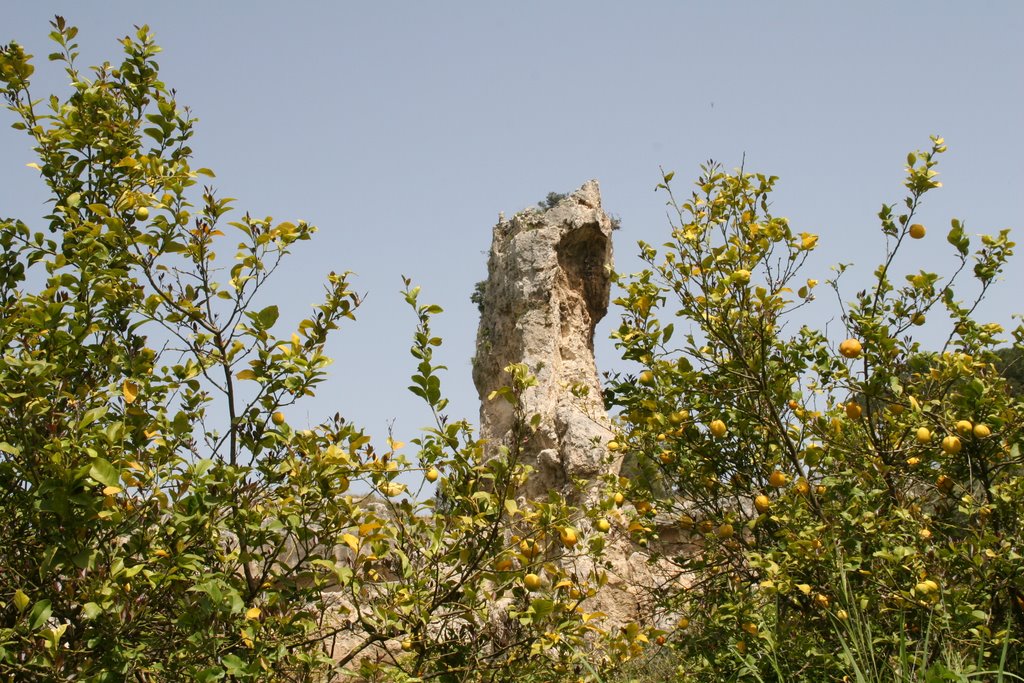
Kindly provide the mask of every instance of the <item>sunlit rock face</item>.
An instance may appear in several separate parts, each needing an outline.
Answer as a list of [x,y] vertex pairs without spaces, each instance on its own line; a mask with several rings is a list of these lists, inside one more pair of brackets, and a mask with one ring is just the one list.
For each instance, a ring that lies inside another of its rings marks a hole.
[[529,208],[508,219],[502,218],[494,228],[488,267],[488,277],[481,293],[481,313],[473,375],[481,400],[481,435],[495,448],[502,444],[511,445],[513,421],[512,405],[502,400],[487,400],[490,393],[510,381],[503,369],[511,363],[525,363],[538,381],[525,395],[525,416],[540,415],[539,427],[525,444],[521,461],[534,467],[534,472],[518,493],[529,498],[546,498],[552,490],[577,503],[590,498],[601,474],[618,473],[619,461],[609,461],[606,445],[611,437],[608,417],[604,408],[594,356],[594,329],[608,310],[612,265],[612,219],[603,210],[598,182],[591,180],[547,210]]
[[[526,364],[538,382],[525,393],[523,416],[540,416],[536,432],[526,438],[520,459],[535,469],[516,493],[520,499],[545,500],[554,493],[581,508],[573,522],[584,539],[598,533],[585,511],[600,506],[604,478],[620,472],[621,456],[613,456],[606,447],[612,436],[611,423],[604,407],[594,355],[594,329],[608,310],[612,271],[612,220],[602,207],[598,183],[592,180],[548,209],[528,209],[494,226],[487,278],[480,291],[481,315],[473,377],[481,400],[481,434],[493,454],[503,445],[512,447],[514,418],[511,405],[502,399],[488,400],[490,394],[511,381],[504,368],[513,363]],[[595,558],[585,554],[555,559],[576,576],[604,575],[604,585],[583,604],[587,611],[604,613],[602,628],[616,629],[631,623],[653,625],[651,595],[672,577],[667,567],[648,563],[645,553],[638,553],[626,532],[626,508],[607,510],[613,528],[605,536],[603,557]]]

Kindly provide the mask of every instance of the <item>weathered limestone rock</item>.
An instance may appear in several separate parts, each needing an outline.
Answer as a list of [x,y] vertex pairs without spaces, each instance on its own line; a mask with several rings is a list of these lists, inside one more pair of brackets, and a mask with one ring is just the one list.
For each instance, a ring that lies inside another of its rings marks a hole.
[[598,183],[592,180],[548,210],[527,209],[506,220],[502,217],[494,228],[486,283],[483,290],[473,378],[481,399],[481,436],[494,445],[508,442],[513,418],[511,406],[502,400],[488,401],[491,392],[509,382],[503,369],[511,363],[526,363],[539,382],[525,395],[525,414],[541,416],[540,426],[524,449],[523,461],[536,469],[519,493],[529,498],[544,498],[553,490],[578,503],[587,497],[587,485],[578,491],[573,480],[593,482],[602,474],[618,472],[619,462],[608,462],[607,443],[611,436],[609,420],[603,405],[593,349],[594,328],[607,312],[612,264],[611,218],[603,211]]
[[[488,400],[490,393],[511,381],[503,368],[514,363],[526,364],[538,382],[524,394],[525,418],[540,415],[539,427],[522,448],[521,461],[536,468],[517,493],[520,498],[546,499],[553,491],[584,510],[600,506],[602,476],[620,474],[621,456],[613,457],[606,447],[612,436],[611,422],[605,410],[594,355],[594,329],[608,309],[612,269],[612,219],[603,211],[598,184],[592,180],[547,210],[527,209],[506,220],[502,215],[494,229],[487,278],[480,292],[481,314],[473,376],[482,403],[480,432],[492,449],[511,444],[514,415],[511,406],[504,400]],[[568,571],[579,576],[605,575],[606,583],[584,605],[587,611],[604,613],[603,628],[613,630],[634,622],[648,627],[662,620],[651,613],[651,597],[667,582],[678,580],[667,565],[648,563],[646,554],[634,546],[628,531],[627,507],[606,511],[612,527],[606,535],[603,556],[596,558],[583,553],[559,559]],[[664,549],[686,550],[673,535],[678,530],[658,527],[666,541]],[[574,522],[584,537],[594,532],[585,511]]]

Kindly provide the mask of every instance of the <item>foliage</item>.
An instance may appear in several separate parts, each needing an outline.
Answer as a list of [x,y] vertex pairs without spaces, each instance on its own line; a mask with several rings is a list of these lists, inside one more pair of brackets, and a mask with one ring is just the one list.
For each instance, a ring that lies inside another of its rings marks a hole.
[[[689,587],[658,594],[663,619],[683,620],[664,634],[694,680],[838,680],[851,671],[849,620],[859,614],[863,645],[882,671],[895,671],[902,662],[962,661],[979,670],[1021,671],[1024,666],[1024,572],[1019,533],[1024,517],[1021,404],[997,369],[1000,325],[979,323],[971,315],[1013,253],[1007,230],[981,239],[974,256],[964,223],[954,218],[946,238],[959,265],[951,277],[916,269],[899,276],[897,254],[912,262],[914,242],[924,230],[914,221],[923,195],[939,186],[935,165],[946,144],[935,137],[929,150],[908,155],[905,199],[878,212],[886,250],[870,286],[839,308],[843,338],[798,321],[820,282],[803,274],[806,259],[819,240],[769,211],[776,178],[707,164],[689,197],[677,201],[668,172],[657,188],[668,193],[673,234],[661,248],[639,244],[647,269],[620,279],[624,316],[613,336],[626,359],[638,363],[641,372],[612,376],[606,397],[622,411],[620,445],[636,462],[625,489],[650,540],[651,558]],[[944,313],[950,321],[947,342],[933,351],[914,338],[915,325]],[[965,272],[974,276],[974,297],[963,304]],[[839,294],[843,264],[826,284]],[[1012,331],[1018,346],[1024,338],[1024,327]]]
[[[191,166],[194,119],[159,79],[156,45],[147,26],[122,40],[124,61],[83,71],[77,66],[76,30],[57,16],[51,35],[72,87],[67,98],[31,96],[32,60],[16,42],[0,50],[0,82],[16,128],[30,136],[53,203],[45,232],[13,218],[0,221],[0,544],[0,670],[20,680],[323,680],[348,671],[366,678],[426,676],[449,680],[492,679],[511,667],[528,677],[562,664],[592,627],[576,607],[589,589],[555,562],[564,551],[551,540],[572,511],[548,500],[520,509],[509,495],[524,475],[516,439],[487,457],[467,422],[447,419],[430,322],[442,309],[419,302],[419,289],[407,281],[404,296],[417,318],[411,391],[430,405],[436,423],[413,442],[415,457],[390,435],[382,445],[339,414],[307,429],[292,424],[285,412],[316,390],[326,377],[325,341],[360,305],[346,274],[329,274],[323,301],[292,330],[282,330],[279,307],[269,302],[271,275],[293,247],[315,234],[312,225],[243,215],[229,221],[232,201],[196,184],[211,171]],[[517,406],[530,375],[513,367],[510,385],[499,398]],[[439,514],[423,475],[442,491],[446,514]],[[522,586],[527,571],[544,578],[534,591]]]
[[566,193],[560,193],[551,191],[547,194],[545,198],[538,202],[538,206],[543,210],[549,210],[555,207],[560,202],[568,196]]
[[[621,411],[615,450],[626,450],[633,467],[621,481],[635,546],[671,578],[656,595],[658,630],[634,623],[607,635],[583,602],[602,586],[602,536],[578,539],[575,521],[612,512],[624,501],[612,495],[584,513],[557,499],[518,501],[513,494],[529,474],[519,457],[536,424],[521,400],[535,381],[524,365],[508,367],[508,384],[490,398],[509,402],[515,428],[506,443],[485,445],[465,421],[448,419],[431,323],[441,307],[420,302],[420,290],[406,279],[403,295],[414,314],[412,391],[430,406],[434,423],[407,446],[390,434],[377,441],[339,414],[304,428],[287,415],[326,380],[326,340],[359,309],[347,275],[332,273],[314,313],[288,330],[270,297],[273,273],[296,245],[314,237],[313,225],[231,214],[233,201],[197,183],[213,172],[192,166],[194,119],[159,78],[156,46],[147,26],[122,40],[124,60],[82,72],[76,64],[76,29],[57,17],[51,35],[72,87],[66,99],[31,97],[32,60],[16,42],[0,49],[0,82],[16,128],[30,136],[53,204],[44,231],[13,218],[0,220],[0,668],[16,680],[327,680],[349,676],[372,680],[549,680],[604,675],[615,657],[633,660],[626,675],[687,675],[696,680],[964,679],[1022,670],[1024,577],[1019,534],[1024,514],[1021,403],[1014,384],[1024,329],[1015,329],[1013,350],[998,350],[1000,326],[975,321],[974,311],[1013,253],[1007,232],[984,237],[972,260],[964,223],[954,219],[947,237],[960,266],[949,279],[923,270],[897,278],[898,258],[923,233],[914,220],[922,196],[937,186],[935,166],[944,142],[908,156],[907,199],[878,213],[887,248],[870,287],[839,308],[847,342],[807,325],[792,329],[820,282],[800,274],[819,239],[769,212],[775,178],[706,165],[690,198],[677,202],[668,172],[660,185],[674,214],[671,240],[660,249],[640,243],[647,270],[619,280],[624,317],[613,337],[641,372],[613,376],[605,394]],[[945,312],[950,337],[933,351],[914,338],[916,324]],[[975,278],[976,297],[963,304],[963,272]],[[565,196],[550,192],[540,206],[550,209]],[[839,295],[843,265],[828,285]]]
[[470,297],[470,301],[476,305],[479,312],[483,314],[483,305],[485,294],[486,295],[487,279],[476,282],[474,286],[474,289]]

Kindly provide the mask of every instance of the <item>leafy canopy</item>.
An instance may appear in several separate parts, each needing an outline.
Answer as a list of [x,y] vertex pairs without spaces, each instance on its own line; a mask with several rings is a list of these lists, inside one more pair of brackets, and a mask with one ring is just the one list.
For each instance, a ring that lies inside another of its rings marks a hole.
[[[882,207],[878,215],[886,247],[872,284],[844,305],[839,284],[846,265],[825,281],[804,274],[808,254],[818,246],[818,235],[798,231],[770,210],[776,178],[707,164],[689,196],[677,198],[669,172],[657,187],[668,194],[672,236],[660,248],[640,243],[646,270],[620,279],[623,320],[613,335],[625,359],[637,362],[640,372],[611,377],[607,397],[622,412],[617,446],[627,451],[626,493],[633,501],[639,536],[651,540],[651,560],[687,587],[658,593],[667,645],[677,652],[681,668],[698,680],[838,680],[857,673],[859,680],[916,680],[932,665],[966,672],[990,669],[1020,670],[1024,632],[1024,565],[1018,536],[1024,516],[1022,405],[999,369],[1002,327],[974,320],[973,313],[1013,253],[1008,231],[981,236],[976,250],[962,220],[953,218],[946,238],[959,265],[950,278],[926,271],[898,273],[896,256],[932,234],[914,220],[924,195],[940,186],[935,168],[946,143],[935,136],[930,149],[908,154],[904,201]],[[823,285],[836,292],[843,330],[839,335],[791,321]],[[940,349],[926,348],[913,333],[926,318],[948,318],[949,337]],[[962,302],[960,280],[973,274],[974,298]],[[1024,327],[1012,332],[1019,356]]]
[[[195,119],[160,79],[153,36],[145,25],[121,41],[124,60],[82,71],[77,64],[76,29],[57,16],[50,35],[71,86],[68,96],[36,99],[30,91],[34,65],[17,42],[0,48],[0,85],[16,128],[30,136],[52,202],[42,230],[14,218],[0,220],[0,518],[0,669],[20,679],[145,680],[321,680],[345,673],[367,677],[442,676],[446,681],[492,678],[502,670],[541,675],[577,655],[584,636],[595,628],[579,607],[600,577],[566,572],[557,538],[571,511],[557,500],[518,506],[511,496],[525,472],[517,461],[523,433],[490,459],[466,422],[447,418],[430,322],[442,309],[419,301],[419,289],[406,280],[403,295],[414,314],[412,391],[430,405],[435,423],[408,446],[389,435],[382,444],[338,414],[304,429],[288,417],[326,378],[328,336],[354,316],[360,302],[345,273],[327,275],[323,299],[292,329],[282,329],[280,307],[267,301],[271,279],[294,245],[314,237],[311,224],[233,213],[233,201],[198,183],[213,172],[192,166]],[[526,368],[514,368],[502,397],[516,407],[530,379]],[[523,582],[528,573],[543,579],[529,590]],[[435,499],[422,473],[438,483]]]

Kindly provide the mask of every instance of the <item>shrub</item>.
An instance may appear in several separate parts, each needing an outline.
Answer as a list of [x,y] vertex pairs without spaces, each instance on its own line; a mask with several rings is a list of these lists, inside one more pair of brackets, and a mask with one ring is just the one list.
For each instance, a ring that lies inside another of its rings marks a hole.
[[[908,155],[905,199],[878,212],[886,248],[871,285],[838,310],[844,328],[838,335],[791,321],[822,284],[804,274],[805,260],[819,240],[770,212],[770,196],[777,178],[706,165],[691,195],[678,201],[667,173],[658,189],[668,193],[673,233],[662,249],[640,243],[647,270],[620,280],[624,313],[614,337],[624,356],[646,373],[639,382],[629,373],[613,376],[607,396],[620,410],[621,442],[636,462],[626,492],[636,500],[663,494],[655,505],[681,519],[680,529],[696,552],[663,544],[651,557],[674,567],[688,587],[658,595],[663,612],[688,619],[688,629],[669,630],[668,640],[696,681],[758,676],[766,680],[837,680],[852,672],[845,621],[856,612],[871,635],[871,655],[893,672],[906,651],[930,661],[947,650],[978,667],[1021,671],[1024,579],[1019,532],[1024,511],[1021,405],[996,367],[1001,326],[974,320],[973,312],[1013,253],[1007,230],[981,239],[974,254],[963,222],[954,218],[946,238],[960,265],[948,279],[924,270],[899,274],[896,253],[913,248],[917,210],[924,195],[937,187],[935,165],[946,144],[935,137],[929,150]],[[914,338],[915,322],[946,314],[950,336],[943,346],[931,350]],[[960,279],[973,273],[978,295],[963,303]],[[826,286],[840,292],[841,265]],[[1019,349],[1024,328],[1012,331]]]
[[560,202],[568,196],[566,193],[549,192],[544,199],[538,202],[538,206],[543,210],[549,210],[555,207]]
[[[196,184],[213,172],[191,166],[194,119],[159,79],[156,45],[147,26],[123,39],[124,61],[83,72],[77,67],[76,29],[57,16],[51,35],[72,86],[68,98],[33,99],[28,92],[34,65],[17,42],[0,48],[0,82],[6,102],[33,143],[53,204],[46,232],[11,218],[0,221],[0,550],[0,670],[19,680],[322,680],[346,670],[367,678],[424,676],[463,681],[512,667],[524,676],[544,675],[571,655],[590,627],[576,609],[589,576],[567,577],[550,540],[572,511],[553,500],[519,508],[510,497],[523,474],[517,439],[488,459],[468,423],[447,418],[430,322],[442,309],[419,301],[419,288],[406,281],[405,299],[416,315],[411,390],[430,405],[435,423],[406,450],[396,438],[378,441],[338,414],[306,429],[288,415],[326,379],[325,341],[360,305],[346,274],[329,274],[323,300],[292,330],[282,330],[277,305],[253,306],[270,295],[271,276],[295,244],[312,238],[315,227],[243,214],[230,221],[232,201]],[[510,385],[501,393],[515,408],[530,379],[524,368],[511,368]],[[445,503],[445,514],[438,513],[422,472],[430,470]],[[533,592],[521,585],[527,572],[545,577]],[[522,552],[520,541],[546,552]]]

